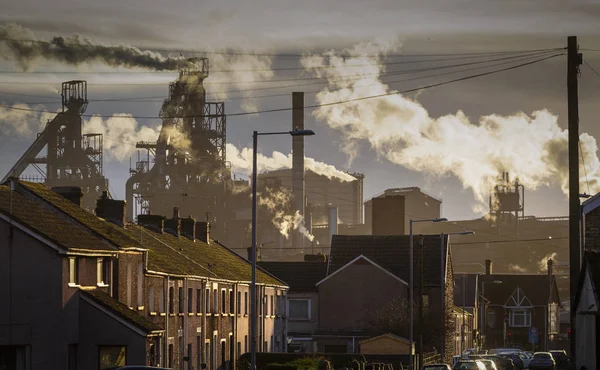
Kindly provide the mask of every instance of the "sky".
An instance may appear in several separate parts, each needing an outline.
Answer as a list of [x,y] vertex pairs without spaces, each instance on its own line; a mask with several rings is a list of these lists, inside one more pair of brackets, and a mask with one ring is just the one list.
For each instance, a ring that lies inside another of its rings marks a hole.
[[[350,1],[346,0],[270,1],[180,1],[132,0],[128,1],[8,0],[0,3],[0,23],[17,23],[32,30],[41,39],[78,34],[102,43],[183,50],[228,50],[280,54],[272,59],[273,79],[304,78],[307,72],[276,70],[301,67],[299,58],[286,55],[313,53],[350,48],[359,43],[395,44],[394,54],[440,54],[532,50],[564,47],[568,35],[578,35],[581,48],[600,49],[600,1],[557,1],[551,0],[513,1]],[[407,94],[421,105],[433,119],[462,111],[475,125],[482,116],[493,114],[505,115],[546,109],[557,115],[559,127],[566,128],[566,58],[561,57],[518,69]],[[436,175],[397,164],[365,139],[358,141],[358,155],[351,162],[345,146],[344,128],[335,128],[309,110],[306,114],[306,126],[318,134],[306,139],[306,155],[343,169],[365,174],[365,200],[387,188],[417,186],[443,200],[443,215],[451,219],[464,219],[478,216],[475,195],[454,174]],[[1,104],[34,103],[51,100],[5,94],[18,93],[57,98],[54,91],[66,79],[84,79],[88,81],[89,113],[109,116],[116,113],[129,113],[140,116],[157,116],[162,102],[100,102],[93,99],[167,95],[167,85],[177,74],[98,74],[93,71],[115,71],[102,65],[71,67],[39,60],[29,71],[74,71],[78,74],[44,74],[0,73],[0,100]],[[250,146],[252,130],[288,130],[291,124],[291,112],[278,112],[227,118],[228,141],[240,148]],[[580,130],[600,139],[600,129],[597,123],[600,77],[584,64],[580,79]],[[534,190],[526,189],[525,214],[541,216],[567,215],[567,200],[557,183],[551,183]],[[224,100],[227,113],[248,111],[248,105],[260,110],[291,106],[292,90],[319,91],[323,84],[298,88],[258,91],[254,95],[289,94],[284,96],[257,99],[227,100],[244,94],[229,93]],[[31,143],[31,139],[0,131],[0,173],[4,174]],[[128,176],[129,159],[118,160],[107,154],[103,170],[110,180],[111,193],[124,197],[124,182]],[[268,155],[274,150],[289,154],[292,140],[283,137],[260,142],[260,151]],[[216,82],[231,78],[216,71],[206,80],[209,98],[222,89]],[[588,64],[600,73],[600,52],[582,51]],[[19,65],[0,57],[0,71],[19,71]],[[414,88],[435,80],[417,81],[390,86],[395,89]],[[161,121],[140,118],[139,125],[157,127]],[[314,104],[316,95],[307,93],[306,105]],[[59,105],[45,104],[46,109],[55,110]],[[139,83],[139,85],[110,85],[116,83]],[[211,70],[224,69],[212,63]],[[464,145],[459,137],[456,146]],[[418,62],[409,68],[418,68]]]

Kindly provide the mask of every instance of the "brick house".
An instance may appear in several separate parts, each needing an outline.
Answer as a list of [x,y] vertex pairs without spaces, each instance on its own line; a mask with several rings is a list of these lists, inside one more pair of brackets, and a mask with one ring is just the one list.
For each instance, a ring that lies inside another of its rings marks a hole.
[[461,334],[458,337],[460,352],[468,349],[477,347],[477,331],[479,327],[478,322],[479,301],[478,296],[478,288],[479,274],[454,274],[454,304],[460,311],[464,311],[465,315],[459,314],[456,321],[461,321],[459,328],[457,332]]
[[[488,314],[481,314],[481,318],[485,321],[480,329],[483,345],[487,348],[517,347],[530,350],[544,350],[558,347],[557,343],[559,331],[559,312],[560,300],[555,277],[552,271],[552,260],[548,260],[548,274],[520,274],[516,275],[502,274],[493,274],[491,268],[491,261],[487,261],[486,274],[479,277],[479,288],[485,300],[486,304],[479,307]],[[535,346],[529,342],[529,332],[533,327],[537,333],[537,342]]]
[[315,261],[293,262],[259,262],[259,266],[284,282],[289,288],[287,299],[287,326],[288,352],[308,353],[317,352],[317,343],[312,336],[318,330],[319,314],[319,297],[317,285],[326,275],[327,265],[324,258],[319,262]]
[[[0,188],[0,297],[0,361],[21,369],[98,369],[117,364],[143,364],[181,369],[199,369],[201,363],[206,363],[209,370],[234,369],[237,357],[249,349],[249,288],[251,267],[248,261],[210,238],[210,225],[187,218],[180,218],[176,210],[172,218],[148,215],[139,217],[139,225],[125,224],[125,203],[104,196],[97,201],[96,216],[80,208],[81,192],[78,188],[58,189],[62,196],[42,185],[13,180]],[[257,344],[258,351],[284,351],[286,325],[284,305],[287,288],[284,283],[259,269],[257,276],[258,325]]]
[[[331,253],[328,263],[327,276],[317,284],[319,295],[319,329],[315,334],[320,352],[357,352],[359,342],[371,337],[387,333],[376,332],[370,323],[369,315],[395,301],[407,302],[408,298],[409,267],[408,263],[409,245],[409,237],[402,235],[363,235],[359,236],[333,235]],[[443,346],[446,360],[450,360],[454,352],[454,329],[452,319],[454,297],[453,290],[454,285],[451,261],[447,234],[442,241],[439,234],[414,237],[414,268],[415,298],[421,293],[427,309],[428,321],[441,323],[436,326],[437,332],[426,334],[425,342],[438,349]],[[423,269],[423,286],[421,291],[419,275],[421,265]],[[422,245],[422,254],[426,263],[420,264],[420,245]],[[418,319],[415,323],[415,340],[418,332]],[[406,338],[408,333],[397,333]],[[415,304],[415,314],[419,311]]]

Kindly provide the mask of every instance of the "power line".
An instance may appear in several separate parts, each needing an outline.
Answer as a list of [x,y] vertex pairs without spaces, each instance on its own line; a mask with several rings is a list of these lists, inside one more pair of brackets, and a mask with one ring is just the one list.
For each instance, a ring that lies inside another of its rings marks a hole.
[[600,73],[597,72],[587,61],[588,60],[584,60],[585,65],[596,75],[599,77],[600,77]]
[[[360,80],[369,77],[382,77],[424,72],[436,70],[468,66],[505,60],[518,59],[534,56],[537,57],[551,53],[547,51],[545,52],[539,52],[532,54],[506,56],[494,59],[447,65],[412,69],[408,69],[396,71],[383,72],[372,74],[356,74],[335,76],[337,78],[323,77],[309,77],[295,78],[273,79],[268,79],[252,81],[229,81],[207,82],[203,83],[204,86],[215,85],[224,85],[254,83],[273,83],[303,81],[324,81],[320,84],[325,84],[333,82],[342,82]],[[88,83],[89,86],[100,85],[154,86],[164,86],[166,83],[131,83],[127,82],[119,83],[109,83]],[[39,85],[49,85],[55,83],[47,82],[30,82],[25,81],[16,83]],[[0,81],[0,83],[8,83],[5,81]],[[21,73],[19,72],[7,72],[10,73]],[[375,66],[375,64],[370,64],[369,66]],[[0,71],[0,73],[7,73],[4,71]],[[320,67],[317,70],[324,68]]]
[[[458,78],[451,80],[436,83],[427,85],[421,87],[375,95],[368,96],[328,103],[317,104],[305,106],[305,108],[311,109],[348,103],[352,102],[361,101],[401,94],[424,90],[449,84],[468,80],[489,75],[511,70],[534,64],[559,56],[564,55],[564,53],[559,53],[532,61],[496,70]],[[279,108],[246,112],[241,112],[225,114],[225,116],[230,117],[245,116],[259,114],[279,112],[292,111],[291,107]],[[12,107],[1,103],[0,105],[9,109],[42,113],[46,111],[32,109]],[[132,116],[129,118],[144,119],[163,119],[163,117],[155,116]],[[168,118],[192,118],[195,116],[172,116]],[[77,116],[86,117],[96,116],[93,114],[84,114]]]
[[[296,58],[308,56],[316,56],[331,57],[330,53],[312,54],[266,53],[268,52],[244,52],[222,51],[209,51],[196,49],[174,48],[166,48],[130,45],[102,45],[84,44],[73,42],[66,42],[62,41],[60,45],[71,46],[75,46],[81,48],[93,48],[99,46],[109,48],[138,48],[142,53],[142,50],[159,52],[174,53],[185,53],[195,55],[201,54],[208,55],[250,56],[287,57],[292,57]],[[361,57],[386,57],[390,58],[399,57],[440,57],[468,55],[491,55],[532,51],[536,50],[514,50],[510,51],[480,52],[447,53],[421,54],[387,54],[383,53],[377,54],[368,54],[358,55]],[[5,37],[0,37],[0,41],[8,41],[20,43],[32,43],[51,44],[51,41],[28,39],[21,39]],[[348,53],[342,53],[334,56],[356,56]],[[539,50],[549,50],[547,49],[536,49]],[[557,48],[560,49],[567,49],[565,48]]]

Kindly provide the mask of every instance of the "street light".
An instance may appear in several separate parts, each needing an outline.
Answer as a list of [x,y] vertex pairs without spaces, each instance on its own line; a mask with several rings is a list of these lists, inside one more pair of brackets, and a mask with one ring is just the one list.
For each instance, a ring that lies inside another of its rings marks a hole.
[[[441,233],[440,236],[440,254],[441,258],[440,263],[441,274],[440,276],[441,280],[445,275],[444,266],[445,255],[444,250],[444,235],[474,235],[475,232],[466,230],[461,232]],[[441,297],[441,317],[444,318],[445,316],[445,291],[444,287],[440,287]],[[441,358],[443,362],[445,352],[444,343],[444,336],[441,337],[440,354]],[[464,308],[464,301],[463,304],[463,326],[465,321]],[[461,335],[461,344],[464,345],[464,335]],[[464,290],[463,292],[463,301],[464,299]],[[462,326],[461,329],[462,332]]]
[[487,315],[487,312],[485,304],[485,284],[502,284],[501,280],[488,281],[488,282],[482,280],[482,311],[481,324],[483,331],[479,331],[483,333],[483,337],[487,339],[487,329],[485,326],[485,319]]
[[444,222],[448,220],[445,218],[433,218],[435,219],[417,220],[410,220],[409,223],[409,302],[409,370],[413,370],[414,366],[413,361],[413,332],[414,320],[413,316],[414,296],[414,282],[413,277],[414,273],[413,262],[413,223],[426,222]]
[[250,322],[251,330],[251,370],[255,370],[256,346],[256,321],[257,317],[256,306],[256,263],[257,249],[256,240],[257,208],[257,150],[258,136],[277,135],[306,136],[311,136],[316,134],[311,130],[300,130],[296,129],[291,131],[273,132],[268,132],[260,133],[256,131],[253,132],[253,157],[252,180],[252,236],[251,259],[252,264],[251,287],[251,318]]

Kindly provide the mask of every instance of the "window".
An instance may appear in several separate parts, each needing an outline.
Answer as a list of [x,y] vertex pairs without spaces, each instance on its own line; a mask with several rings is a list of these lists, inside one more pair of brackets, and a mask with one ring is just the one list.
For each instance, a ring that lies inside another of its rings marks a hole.
[[237,342],[237,355],[238,357],[242,355],[241,348],[241,342]]
[[164,313],[165,311],[165,302],[164,291],[162,287],[160,288],[159,299],[159,311],[160,313]]
[[214,313],[218,313],[218,291],[219,290],[215,289],[213,291],[213,301],[212,312]]
[[126,359],[127,355],[126,346],[99,346],[98,349],[99,369],[105,369],[114,367],[125,366],[126,364]]
[[274,352],[274,339],[273,335],[271,335],[270,340],[270,351],[273,352]]
[[155,304],[154,300],[155,300],[154,288],[155,287],[151,286],[148,291],[148,308],[149,312],[155,312]]
[[270,297],[271,312],[271,316],[274,316],[275,315],[274,310],[274,297],[272,294]]
[[428,313],[429,311],[429,295],[427,294],[423,294],[422,296],[423,312]]
[[144,291],[143,284],[143,279],[144,277],[143,264],[141,263],[138,264],[137,279],[137,299],[138,305],[139,307],[143,306],[143,301],[144,303],[143,296]]
[[241,293],[239,290],[237,293],[237,314],[240,315],[242,311],[241,310]]
[[294,320],[310,320],[311,316],[310,314],[311,302],[309,299],[289,299],[289,310],[288,315],[290,319]]
[[247,353],[248,351],[248,335],[245,335],[244,338],[244,352]]
[[98,258],[97,261],[97,285],[104,285],[109,281],[106,277],[105,268],[105,262],[103,258]]
[[210,340],[208,340],[205,344],[205,355],[204,362],[205,362],[207,366],[207,370],[211,368],[210,363]]
[[207,313],[210,312],[211,308],[210,301],[210,290],[208,287],[205,291],[205,309]]
[[244,314],[247,315],[248,313],[248,292],[244,292]]
[[487,325],[490,329],[491,328],[495,327],[496,317],[496,312],[492,309],[488,309],[487,314]]
[[[202,310],[201,305],[202,299],[201,295],[202,291],[201,289],[197,289],[196,306],[196,312],[198,313],[202,313]],[[199,353],[201,352],[199,348]]]
[[193,311],[193,288],[188,288],[188,313],[192,313]]
[[229,313],[231,314],[235,313],[235,303],[234,294],[233,290],[229,290]]
[[127,305],[128,307],[132,307],[132,268],[131,264],[128,264],[126,268],[127,269],[127,273],[126,277],[127,281],[126,280],[127,286]]
[[197,359],[196,364],[196,368],[199,370],[201,369],[201,362],[202,364],[201,357],[202,351],[201,336],[197,336],[196,339],[196,355]]
[[221,303],[220,310],[221,308],[221,313],[226,313],[226,291],[227,290],[223,289],[221,291]]
[[[192,366],[193,362],[192,361],[192,344],[190,343],[188,343],[187,348],[187,354],[186,354],[188,358],[187,365],[188,363],[188,370],[192,370]],[[182,357],[183,359],[183,356]]]
[[169,313],[172,314],[174,313],[174,287],[169,287]]
[[510,313],[510,325],[513,327],[527,327],[531,326],[531,312],[528,310],[512,310]]
[[78,285],[79,280],[78,271],[78,262],[77,258],[73,257],[69,259],[69,284],[74,285]]
[[181,287],[178,288],[179,306],[179,313],[184,313],[185,307],[184,303],[185,303],[184,289]]
[[[171,368],[173,367],[174,353],[174,346],[173,344],[169,344],[168,347],[168,367]],[[169,289],[174,289],[172,288],[171,288]]]

